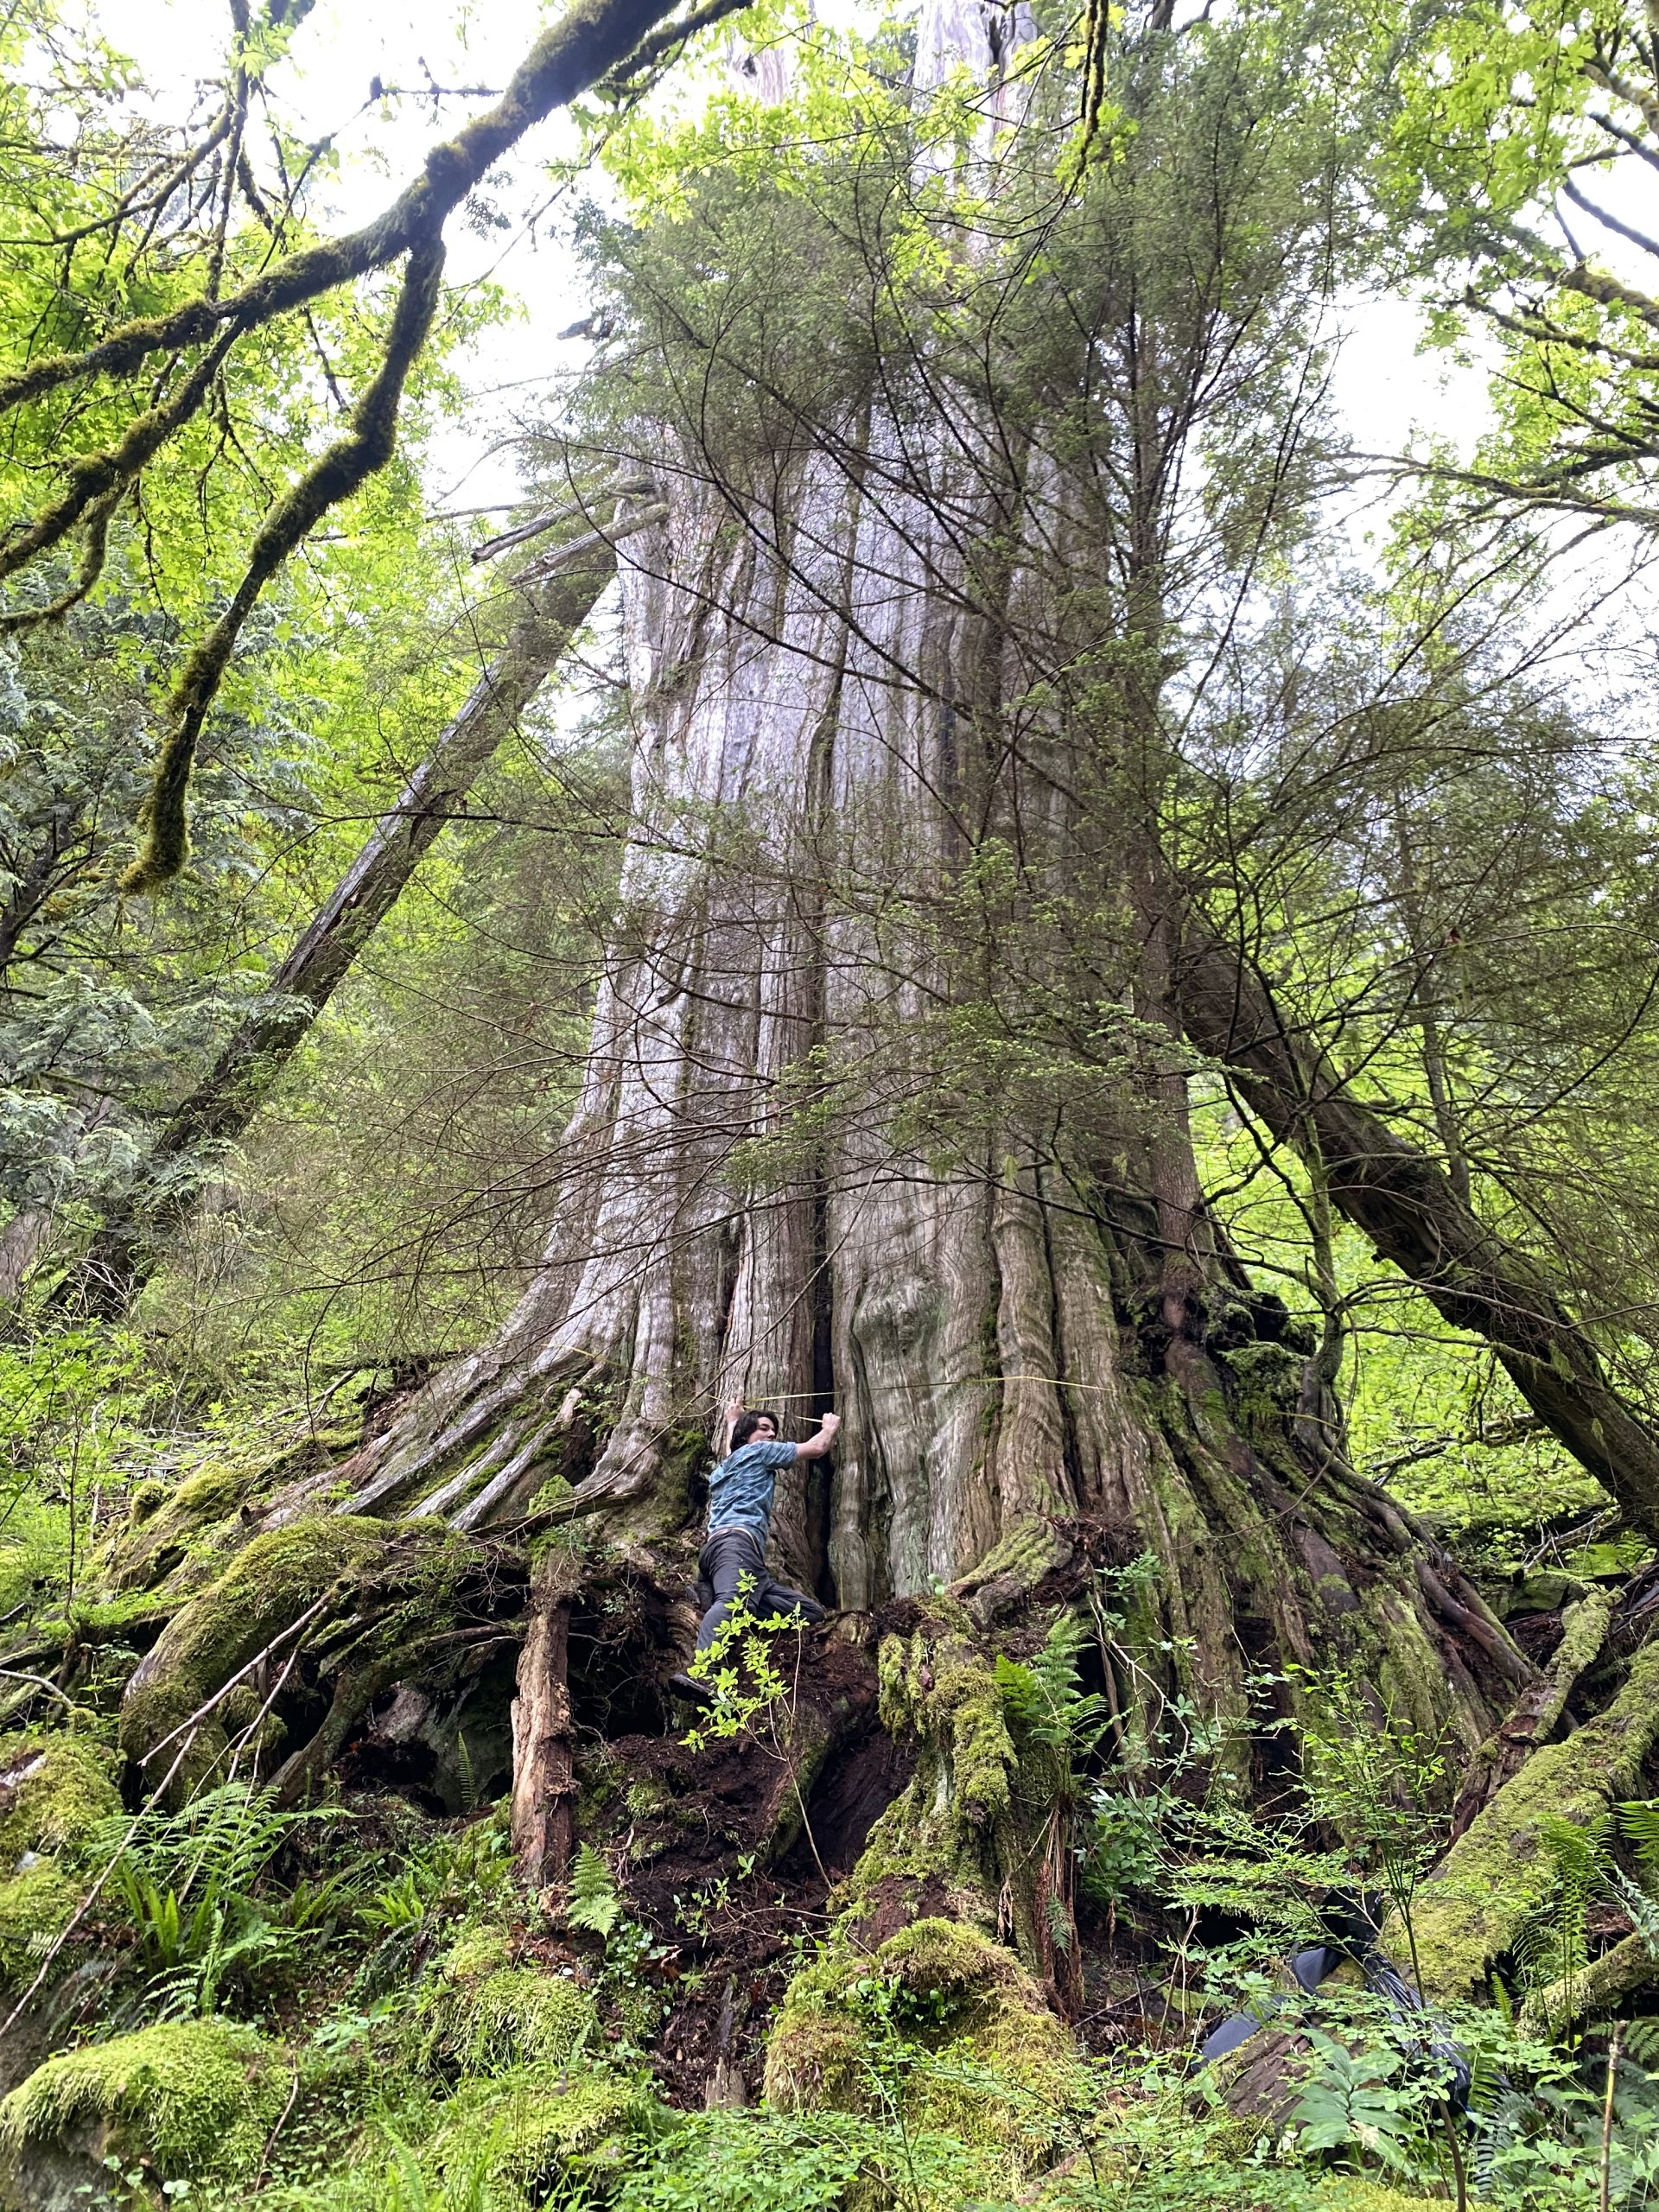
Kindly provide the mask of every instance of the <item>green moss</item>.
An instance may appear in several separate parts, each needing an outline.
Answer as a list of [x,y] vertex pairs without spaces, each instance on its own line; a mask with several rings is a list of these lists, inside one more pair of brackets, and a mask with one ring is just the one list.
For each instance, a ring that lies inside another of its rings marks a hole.
[[0,2105],[0,2155],[15,2165],[33,2145],[60,2145],[72,2134],[89,2133],[124,2158],[147,2158],[161,2179],[246,2179],[258,2171],[267,2138],[289,2097],[293,2075],[284,2054],[251,2027],[212,2018],[166,2023],[48,2059]]
[[1536,1751],[1453,1845],[1414,1904],[1414,1928],[1427,1994],[1457,1999],[1477,1992],[1492,1962],[1510,1946],[1526,1917],[1543,1901],[1553,1883],[1555,1865],[1543,1842],[1543,1823],[1554,1816],[1587,1825],[1634,1784],[1642,1758],[1659,1734],[1659,1644],[1637,1652],[1623,1689],[1609,1707],[1563,1741]]
[[48,1946],[70,1923],[85,1894],[84,1872],[99,1825],[121,1812],[121,1801],[110,1775],[115,1756],[79,1737],[30,1730],[0,1738],[0,1980],[9,1984],[32,1978]]
[[44,1858],[0,1883],[0,1981],[7,1985],[31,1980],[48,1945],[69,1924],[86,1892],[82,1882],[70,1874],[54,1859]]
[[931,1636],[919,1629],[907,1642],[895,1636],[884,1639],[877,1656],[881,1719],[890,1732],[914,1732],[948,1763],[950,1801],[957,1816],[980,1826],[1008,1810],[1016,1751],[1006,1723],[1002,1697],[991,1663],[966,1635],[947,1630]]
[[1001,1605],[1033,1591],[1046,1574],[1070,1563],[1074,1548],[1047,1516],[1033,1514],[1019,1516],[970,1573],[950,1586],[950,1596],[967,1602],[973,1611],[973,1598],[981,1592]]
[[467,1986],[511,1964],[511,1941],[505,1930],[492,1924],[480,1924],[467,1929],[449,1950],[442,1964],[442,1977],[445,1982]]
[[29,1731],[0,1738],[0,1868],[15,1873],[25,1853],[48,1853],[78,1864],[97,1825],[121,1811],[121,1801],[111,1776],[112,1755],[79,1738],[42,1731]]
[[791,1985],[768,2043],[765,2081],[767,2101],[784,2108],[869,2112],[878,2099],[877,2082],[900,2093],[907,2126],[943,2133],[974,2148],[995,2151],[1016,2180],[1047,2164],[1065,2132],[1065,2116],[1090,2101],[1090,2083],[1068,2029],[1044,2005],[1035,1982],[1006,1947],[980,1930],[941,1918],[925,1918],[898,1932],[872,1955],[834,1943]]
[[1320,2183],[1308,2200],[1316,2212],[1429,2212],[1432,2206],[1443,2210],[1445,2199],[1430,2199],[1392,2188],[1382,2183],[1356,2175],[1342,2175]]
[[[254,1539],[210,1586],[195,1596],[169,1623],[129,1682],[121,1714],[120,1743],[128,1758],[137,1764],[196,1712],[211,1695],[338,1580],[361,1575],[390,1541],[387,1524],[364,1518],[329,1515],[304,1519]],[[180,1773],[186,1783],[208,1770],[227,1745],[224,1728],[210,1716]]]
[[170,1495],[168,1484],[152,1478],[138,1484],[130,1495],[128,1504],[127,1526],[130,1531],[142,1527],[161,1507]]
[[421,2011],[426,2023],[425,2055],[447,2058],[467,2075],[489,2075],[529,2066],[567,2066],[597,2034],[598,2020],[591,1999],[567,1975],[544,1974],[532,1965],[512,1965],[509,1938],[500,1928],[484,1926],[467,1931],[454,1946],[424,1993]]
[[569,2075],[527,2067],[495,2080],[466,2084],[443,2109],[442,2123],[419,2158],[423,2173],[445,2191],[444,2201],[475,2206],[477,2212],[520,2212],[524,2204],[607,2198],[637,2159],[643,2144],[660,2124],[660,2109],[641,2088],[597,2069]]
[[1258,1341],[1215,1355],[1229,1376],[1233,1411],[1247,1421],[1274,1422],[1297,1406],[1304,1362],[1283,1344]]

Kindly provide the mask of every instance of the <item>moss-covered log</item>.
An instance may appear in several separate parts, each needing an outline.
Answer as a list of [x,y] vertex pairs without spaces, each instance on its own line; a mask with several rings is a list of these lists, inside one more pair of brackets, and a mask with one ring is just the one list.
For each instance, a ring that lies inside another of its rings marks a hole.
[[166,1788],[172,1797],[209,1777],[222,1780],[239,1760],[243,1772],[270,1774],[276,1751],[297,1737],[276,1773],[280,1793],[290,1797],[340,1752],[350,1727],[394,1682],[460,1679],[484,1652],[518,1639],[513,1623],[524,1603],[524,1564],[500,1548],[478,1545],[434,1522],[399,1524],[326,1515],[303,1518],[254,1538],[220,1575],[176,1613],[130,1679],[121,1711],[120,1741],[140,1791]]
[[1448,1998],[1470,1996],[1482,1989],[1491,1967],[1509,1949],[1527,1917],[1544,1901],[1554,1876],[1554,1863],[1545,1846],[1544,1823],[1558,1818],[1588,1826],[1635,1786],[1643,1758],[1659,1737],[1659,1640],[1638,1649],[1623,1686],[1607,1707],[1562,1740],[1539,1749],[1480,1812],[1445,1856],[1419,1895],[1414,1910],[1415,1939],[1427,1994]]

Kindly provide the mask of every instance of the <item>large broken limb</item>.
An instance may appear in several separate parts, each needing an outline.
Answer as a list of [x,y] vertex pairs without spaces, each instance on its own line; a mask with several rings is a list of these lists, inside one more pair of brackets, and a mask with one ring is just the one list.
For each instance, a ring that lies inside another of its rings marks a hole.
[[1545,1426],[1611,1493],[1634,1526],[1659,1537],[1659,1439],[1609,1383],[1592,1344],[1558,1298],[1545,1269],[1475,1214],[1436,1162],[1356,1098],[1342,1071],[1314,1040],[1289,1028],[1245,950],[1190,907],[1185,912],[1175,986],[1179,1016],[1189,1042],[1230,1070],[1252,1109],[1276,1138],[1304,1154],[1317,1148],[1333,1205],[1420,1288],[1446,1320],[1489,1341],[1516,1387]]
[[58,1303],[107,1318],[119,1313],[150,1274],[189,1211],[216,1157],[243,1134],[283,1070],[441,831],[589,614],[615,569],[613,543],[645,518],[618,525],[609,539],[585,539],[582,556],[542,583],[518,618],[505,645],[284,960],[261,1007],[243,1024],[200,1085],[175,1108],[146,1155],[140,1178],[106,1219],[58,1295]]

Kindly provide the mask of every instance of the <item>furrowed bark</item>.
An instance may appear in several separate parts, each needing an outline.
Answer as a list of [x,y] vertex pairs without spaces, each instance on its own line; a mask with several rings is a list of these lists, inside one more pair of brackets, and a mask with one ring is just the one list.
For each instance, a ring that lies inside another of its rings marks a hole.
[[1354,1096],[1339,1067],[1313,1042],[1292,1032],[1243,950],[1189,908],[1174,985],[1188,1040],[1234,1073],[1248,1102],[1274,1137],[1301,1152],[1316,1141],[1334,1204],[1453,1325],[1484,1336],[1539,1420],[1609,1491],[1635,1527],[1659,1536],[1659,1440],[1608,1382],[1593,1344],[1560,1300],[1544,1268],[1472,1211],[1440,1166]]
[[[194,1202],[212,1155],[242,1135],[307,1033],[505,736],[543,683],[615,572],[611,543],[594,538],[571,569],[542,583],[515,623],[503,648],[292,949],[273,980],[269,998],[228,1043],[210,1074],[173,1112],[148,1154],[143,1179],[105,1222],[56,1297],[61,1306],[110,1319],[121,1312],[154,1271]],[[203,1162],[194,1173],[181,1165],[200,1153]]]

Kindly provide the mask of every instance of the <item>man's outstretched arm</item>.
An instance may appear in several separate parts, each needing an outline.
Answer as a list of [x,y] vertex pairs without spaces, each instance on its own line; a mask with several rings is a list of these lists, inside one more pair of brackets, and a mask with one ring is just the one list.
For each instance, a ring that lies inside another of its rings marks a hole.
[[840,1416],[832,1411],[822,1415],[819,1427],[815,1435],[796,1446],[797,1459],[813,1459],[823,1457],[831,1450],[840,1426]]

